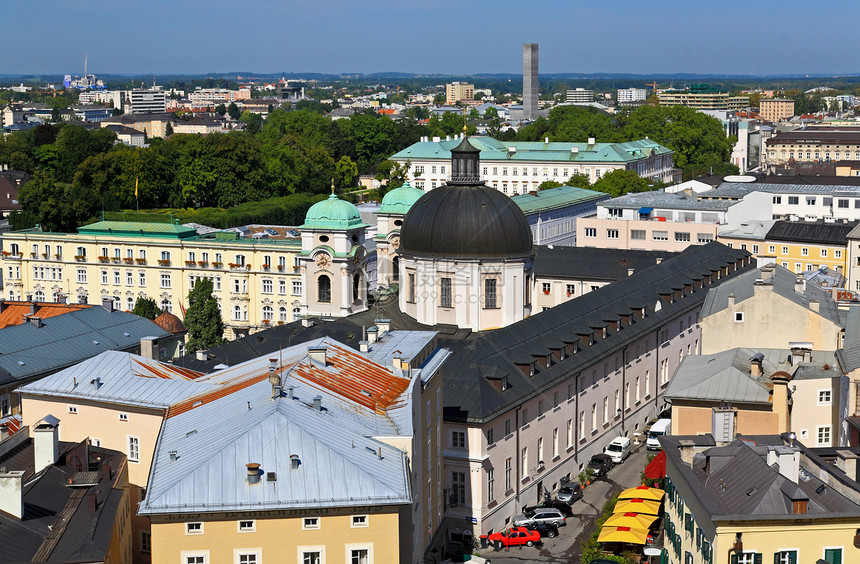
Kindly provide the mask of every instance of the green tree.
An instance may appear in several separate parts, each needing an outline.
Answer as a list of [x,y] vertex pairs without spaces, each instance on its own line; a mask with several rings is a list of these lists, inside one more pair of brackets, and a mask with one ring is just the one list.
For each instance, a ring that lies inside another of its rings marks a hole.
[[645,192],[651,189],[647,180],[639,176],[635,171],[623,169],[618,169],[607,173],[597,180],[592,187],[594,190],[610,194],[613,198],[631,192]]
[[263,121],[261,116],[256,113],[252,113],[246,110],[240,116],[239,120],[246,124],[245,129],[246,132],[253,135],[257,134],[261,130]]
[[174,134],[174,130],[171,122],[169,121],[168,121],[165,128],[165,136],[168,137]]
[[216,106],[214,110],[217,114],[223,117],[227,112],[227,110],[226,106],[222,103]]
[[162,311],[158,306],[155,300],[147,297],[139,297],[136,301],[133,309],[131,313],[152,320],[161,315]]
[[560,187],[562,184],[556,181],[550,180],[545,180],[538,186],[538,190],[542,190]]
[[224,325],[217,305],[217,301],[212,294],[213,287],[212,280],[205,278],[198,278],[188,295],[189,305],[186,312],[184,323],[188,330],[187,347],[189,352],[208,349],[223,342]]
[[235,102],[231,102],[227,108],[227,113],[232,120],[237,120],[241,117],[241,113],[238,107]]
[[590,188],[591,185],[589,175],[582,173],[575,173],[563,184],[582,188]]
[[358,169],[356,163],[349,157],[345,155],[338,160],[335,166],[335,172],[334,181],[336,186],[343,188],[351,188],[355,186],[356,180],[358,177]]

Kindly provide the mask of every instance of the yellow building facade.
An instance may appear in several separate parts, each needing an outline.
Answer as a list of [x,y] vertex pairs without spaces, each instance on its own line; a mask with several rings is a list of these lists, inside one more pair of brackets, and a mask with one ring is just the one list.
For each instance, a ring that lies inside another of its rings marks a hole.
[[375,564],[408,562],[412,556],[401,554],[400,539],[412,533],[400,530],[406,521],[400,517],[401,506],[368,506],[350,511],[335,509],[286,510],[266,512],[172,515],[168,518],[156,517],[152,518],[153,562],[190,564],[231,563],[251,564],[274,563],[323,564]]
[[749,251],[755,258],[774,263],[795,273],[810,272],[825,267],[844,274],[847,272],[847,261],[848,249],[847,244],[834,244],[798,242],[774,240],[753,241],[734,237],[728,237],[720,235],[718,241],[732,248],[737,248]]
[[231,232],[200,236],[194,229],[177,225],[103,221],[79,228],[78,233],[51,233],[36,229],[9,233],[4,236],[4,251],[0,258],[5,286],[4,297],[18,300],[30,298],[40,301],[67,301],[71,303],[101,303],[106,299],[112,300],[116,308],[130,311],[138,297],[153,298],[162,309],[183,316],[188,294],[196,280],[207,277],[213,284],[213,292],[222,314],[226,338],[238,338],[276,324],[289,322],[299,318],[304,289],[295,256],[302,250],[299,238],[239,238],[237,233]]

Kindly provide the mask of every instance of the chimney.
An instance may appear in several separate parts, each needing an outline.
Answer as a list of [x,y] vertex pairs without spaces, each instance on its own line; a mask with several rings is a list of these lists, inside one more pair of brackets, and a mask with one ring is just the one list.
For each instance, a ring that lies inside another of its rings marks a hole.
[[153,360],[158,360],[158,338],[153,336],[148,336],[140,338],[140,356]]
[[763,373],[763,369],[762,364],[764,358],[762,353],[757,353],[751,358],[750,365],[750,373],[752,377],[756,378],[760,377]]
[[37,473],[49,466],[55,464],[58,458],[58,432],[59,420],[52,415],[48,415],[36,423],[34,431],[33,441],[34,447],[34,472]]
[[820,305],[819,301],[815,300],[811,300],[809,303],[809,308],[813,311],[817,313],[819,313],[820,309]]
[[294,387],[289,385],[286,389],[286,397],[291,400],[294,399]]
[[308,349],[308,353],[311,361],[326,366],[327,364],[326,356],[327,352],[327,346],[315,346]]
[[37,328],[39,328],[43,327],[42,318],[40,317],[34,316],[30,315],[32,316],[27,317],[29,323]]
[[29,314],[32,316],[36,314],[37,306],[38,305],[34,302],[30,302],[29,309],[30,309]]
[[375,343],[377,341],[378,333],[379,329],[375,326],[371,327],[367,330],[367,335],[369,344]]
[[302,321],[302,326],[306,328],[313,327],[315,323],[314,322],[314,321],[308,318],[303,318]]
[[207,351],[203,350],[197,350],[196,353],[196,359],[201,361],[205,361],[208,360],[208,355]]
[[300,457],[296,454],[291,454],[289,458],[290,458],[291,470],[298,470],[301,464]]
[[398,356],[394,356],[392,360],[393,360],[393,368],[396,370],[401,370],[402,368],[401,358]]
[[380,338],[386,333],[390,332],[390,319],[375,319],[376,326],[379,330],[379,334]]
[[369,352],[369,343],[367,340],[363,340],[359,342],[360,352],[365,353]]
[[803,278],[801,277],[797,277],[795,281],[795,292],[800,293],[800,294],[804,293],[805,287],[805,282]]
[[590,145],[595,145],[596,143],[596,139],[593,137],[589,137],[587,141],[587,144]]
[[94,491],[88,492],[85,496],[86,499],[87,509],[89,513],[95,513],[97,506],[97,493]]
[[4,511],[21,520],[24,513],[24,508],[22,486],[24,471],[13,471],[9,472],[0,472],[0,510]]
[[735,305],[735,295],[732,293],[730,293],[728,297],[728,307],[734,307]]
[[315,411],[320,412],[322,411],[322,400],[321,396],[318,395],[313,398],[313,407]]
[[247,482],[252,485],[259,483],[260,479],[260,463],[251,463],[246,464],[247,472]]
[[789,418],[789,406],[788,383],[790,378],[789,374],[783,371],[775,372],[771,377],[771,380],[773,388],[772,393],[772,412],[777,415],[777,433],[785,433],[789,432],[790,423]]
[[857,463],[858,455],[852,452],[848,449],[839,449],[836,451],[837,457],[837,466],[852,480],[857,480]]
[[114,302],[112,298],[102,298],[102,300],[101,304],[104,309],[109,312],[113,312],[114,310]]

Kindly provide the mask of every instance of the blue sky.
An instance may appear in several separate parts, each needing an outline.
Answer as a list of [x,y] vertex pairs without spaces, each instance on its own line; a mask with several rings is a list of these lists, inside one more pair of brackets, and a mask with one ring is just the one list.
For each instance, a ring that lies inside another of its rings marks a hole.
[[4,0],[4,24],[0,39],[0,73],[82,73],[84,53],[88,54],[90,72],[136,74],[233,72],[398,72],[459,74],[521,72],[522,42],[539,42],[541,72],[695,73],[734,74],[860,74],[860,60],[856,55],[856,26],[860,18],[859,0],[833,0],[823,5],[807,0],[668,0],[599,2],[575,0],[459,0],[316,0],[299,2],[295,0]]

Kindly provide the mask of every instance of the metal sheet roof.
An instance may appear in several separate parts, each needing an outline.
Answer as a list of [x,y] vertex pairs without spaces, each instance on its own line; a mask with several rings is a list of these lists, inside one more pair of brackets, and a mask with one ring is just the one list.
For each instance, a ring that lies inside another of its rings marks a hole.
[[[403,452],[354,430],[338,406],[324,404],[319,412],[303,397],[272,399],[270,383],[263,381],[235,393],[166,420],[156,450],[148,483],[148,495],[140,510],[143,515],[213,511],[230,511],[368,505],[404,504],[411,501],[405,457]],[[259,483],[252,485],[247,482],[246,463],[260,463],[263,474]],[[291,469],[291,455],[301,460],[298,469]],[[277,480],[267,481],[267,472],[276,472]],[[170,451],[176,451],[176,460],[171,460]]]
[[194,381],[202,374],[189,370],[124,352],[106,351],[92,358],[21,387],[18,392],[27,395],[40,395],[84,399],[109,403],[164,409],[190,395],[212,389],[212,384]]
[[171,335],[149,320],[132,314],[119,311],[109,312],[100,306],[63,314],[44,320],[40,329],[30,323],[0,329],[0,371],[6,370],[12,378],[20,381],[66,367],[109,350],[125,350],[137,347],[142,336],[167,337]]
[[[747,349],[732,349],[711,355],[690,355],[684,358],[671,380],[664,394],[667,399],[705,400],[768,404],[770,399],[769,391],[765,384],[750,375],[750,360],[757,350]],[[776,369],[771,366],[764,371],[772,374]]]

